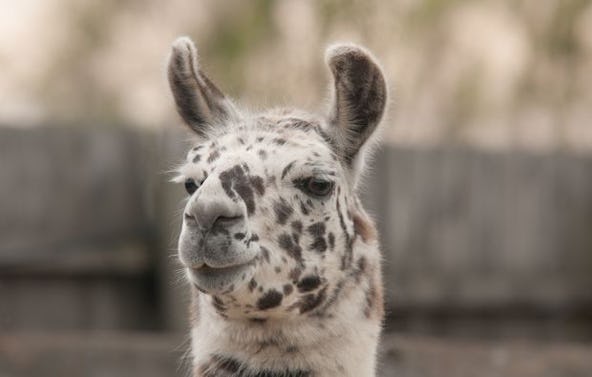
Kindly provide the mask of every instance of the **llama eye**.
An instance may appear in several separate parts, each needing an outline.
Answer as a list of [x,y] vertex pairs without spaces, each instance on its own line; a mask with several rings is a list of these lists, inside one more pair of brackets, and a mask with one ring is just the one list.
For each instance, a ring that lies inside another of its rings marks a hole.
[[310,195],[318,197],[324,197],[328,195],[332,192],[334,186],[334,182],[319,178],[312,177],[303,180],[300,185],[301,189]]
[[197,190],[199,186],[196,183],[193,179],[189,178],[183,183],[187,192],[191,195]]

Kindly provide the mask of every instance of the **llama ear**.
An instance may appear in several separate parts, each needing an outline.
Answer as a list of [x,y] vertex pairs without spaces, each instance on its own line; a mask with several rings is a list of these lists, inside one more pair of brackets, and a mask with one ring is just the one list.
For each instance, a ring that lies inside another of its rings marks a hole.
[[376,129],[383,115],[387,98],[387,90],[384,76],[378,64],[371,54],[361,47],[350,44],[338,44],[328,48],[325,55],[325,60],[331,71],[334,81],[332,92],[331,108],[329,114],[330,132],[333,136],[342,156],[348,163],[352,163],[356,157],[360,149]]
[[236,110],[231,102],[208,78],[199,67],[196,47],[189,37],[180,37],[173,43],[168,65],[168,79],[178,112],[188,126],[201,136],[206,136],[208,128],[237,117]]

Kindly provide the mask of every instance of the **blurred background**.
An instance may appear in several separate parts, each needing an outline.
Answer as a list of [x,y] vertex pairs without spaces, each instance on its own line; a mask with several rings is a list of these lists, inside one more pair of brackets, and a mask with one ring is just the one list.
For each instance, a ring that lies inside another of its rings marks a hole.
[[165,62],[172,40],[182,34],[194,38],[206,70],[225,92],[253,109],[286,105],[322,110],[329,77],[323,62],[324,47],[333,41],[353,41],[369,47],[382,62],[393,97],[384,126],[383,145],[363,190],[364,201],[377,220],[382,234],[388,307],[380,376],[592,376],[592,0],[257,0],[81,1],[69,0],[0,0],[0,331],[0,377],[57,376],[187,376],[187,290],[174,255],[184,189],[168,182],[170,169],[184,157],[188,137],[175,112],[165,77]]

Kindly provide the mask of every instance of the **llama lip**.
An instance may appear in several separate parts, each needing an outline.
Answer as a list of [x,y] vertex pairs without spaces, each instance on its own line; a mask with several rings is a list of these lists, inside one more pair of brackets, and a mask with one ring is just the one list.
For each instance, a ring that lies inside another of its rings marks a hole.
[[224,267],[213,267],[206,264],[198,268],[188,268],[188,274],[190,281],[196,285],[199,288],[209,293],[217,293],[223,291],[230,285],[239,281],[248,281],[252,274],[254,263],[251,262],[243,264]]
[[244,264],[238,265],[228,266],[222,267],[212,266],[205,263],[205,264],[198,268],[192,268],[192,270],[205,276],[214,276],[218,274],[231,272],[232,271],[244,266]]

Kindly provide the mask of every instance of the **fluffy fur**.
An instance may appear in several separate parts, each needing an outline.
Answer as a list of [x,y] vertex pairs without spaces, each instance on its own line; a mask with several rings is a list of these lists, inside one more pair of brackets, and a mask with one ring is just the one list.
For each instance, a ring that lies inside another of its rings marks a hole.
[[[169,63],[169,80],[178,111],[186,123],[201,139],[188,153],[186,161],[179,169],[177,181],[195,184],[185,208],[183,226],[179,242],[179,253],[191,284],[192,298],[192,348],[194,377],[231,376],[242,377],[285,376],[332,377],[337,376],[366,377],[375,376],[375,359],[383,315],[382,287],[379,248],[375,226],[362,207],[356,193],[356,182],[368,142],[381,120],[387,97],[384,76],[374,58],[363,48],[349,44],[332,46],[327,51],[326,60],[334,79],[331,107],[326,115],[316,115],[294,109],[275,109],[259,114],[249,114],[240,110],[212,84],[199,67],[196,48],[185,36],[174,43]],[[313,190],[319,181],[331,190],[318,196]],[[222,277],[204,279],[204,271],[223,272]]]

